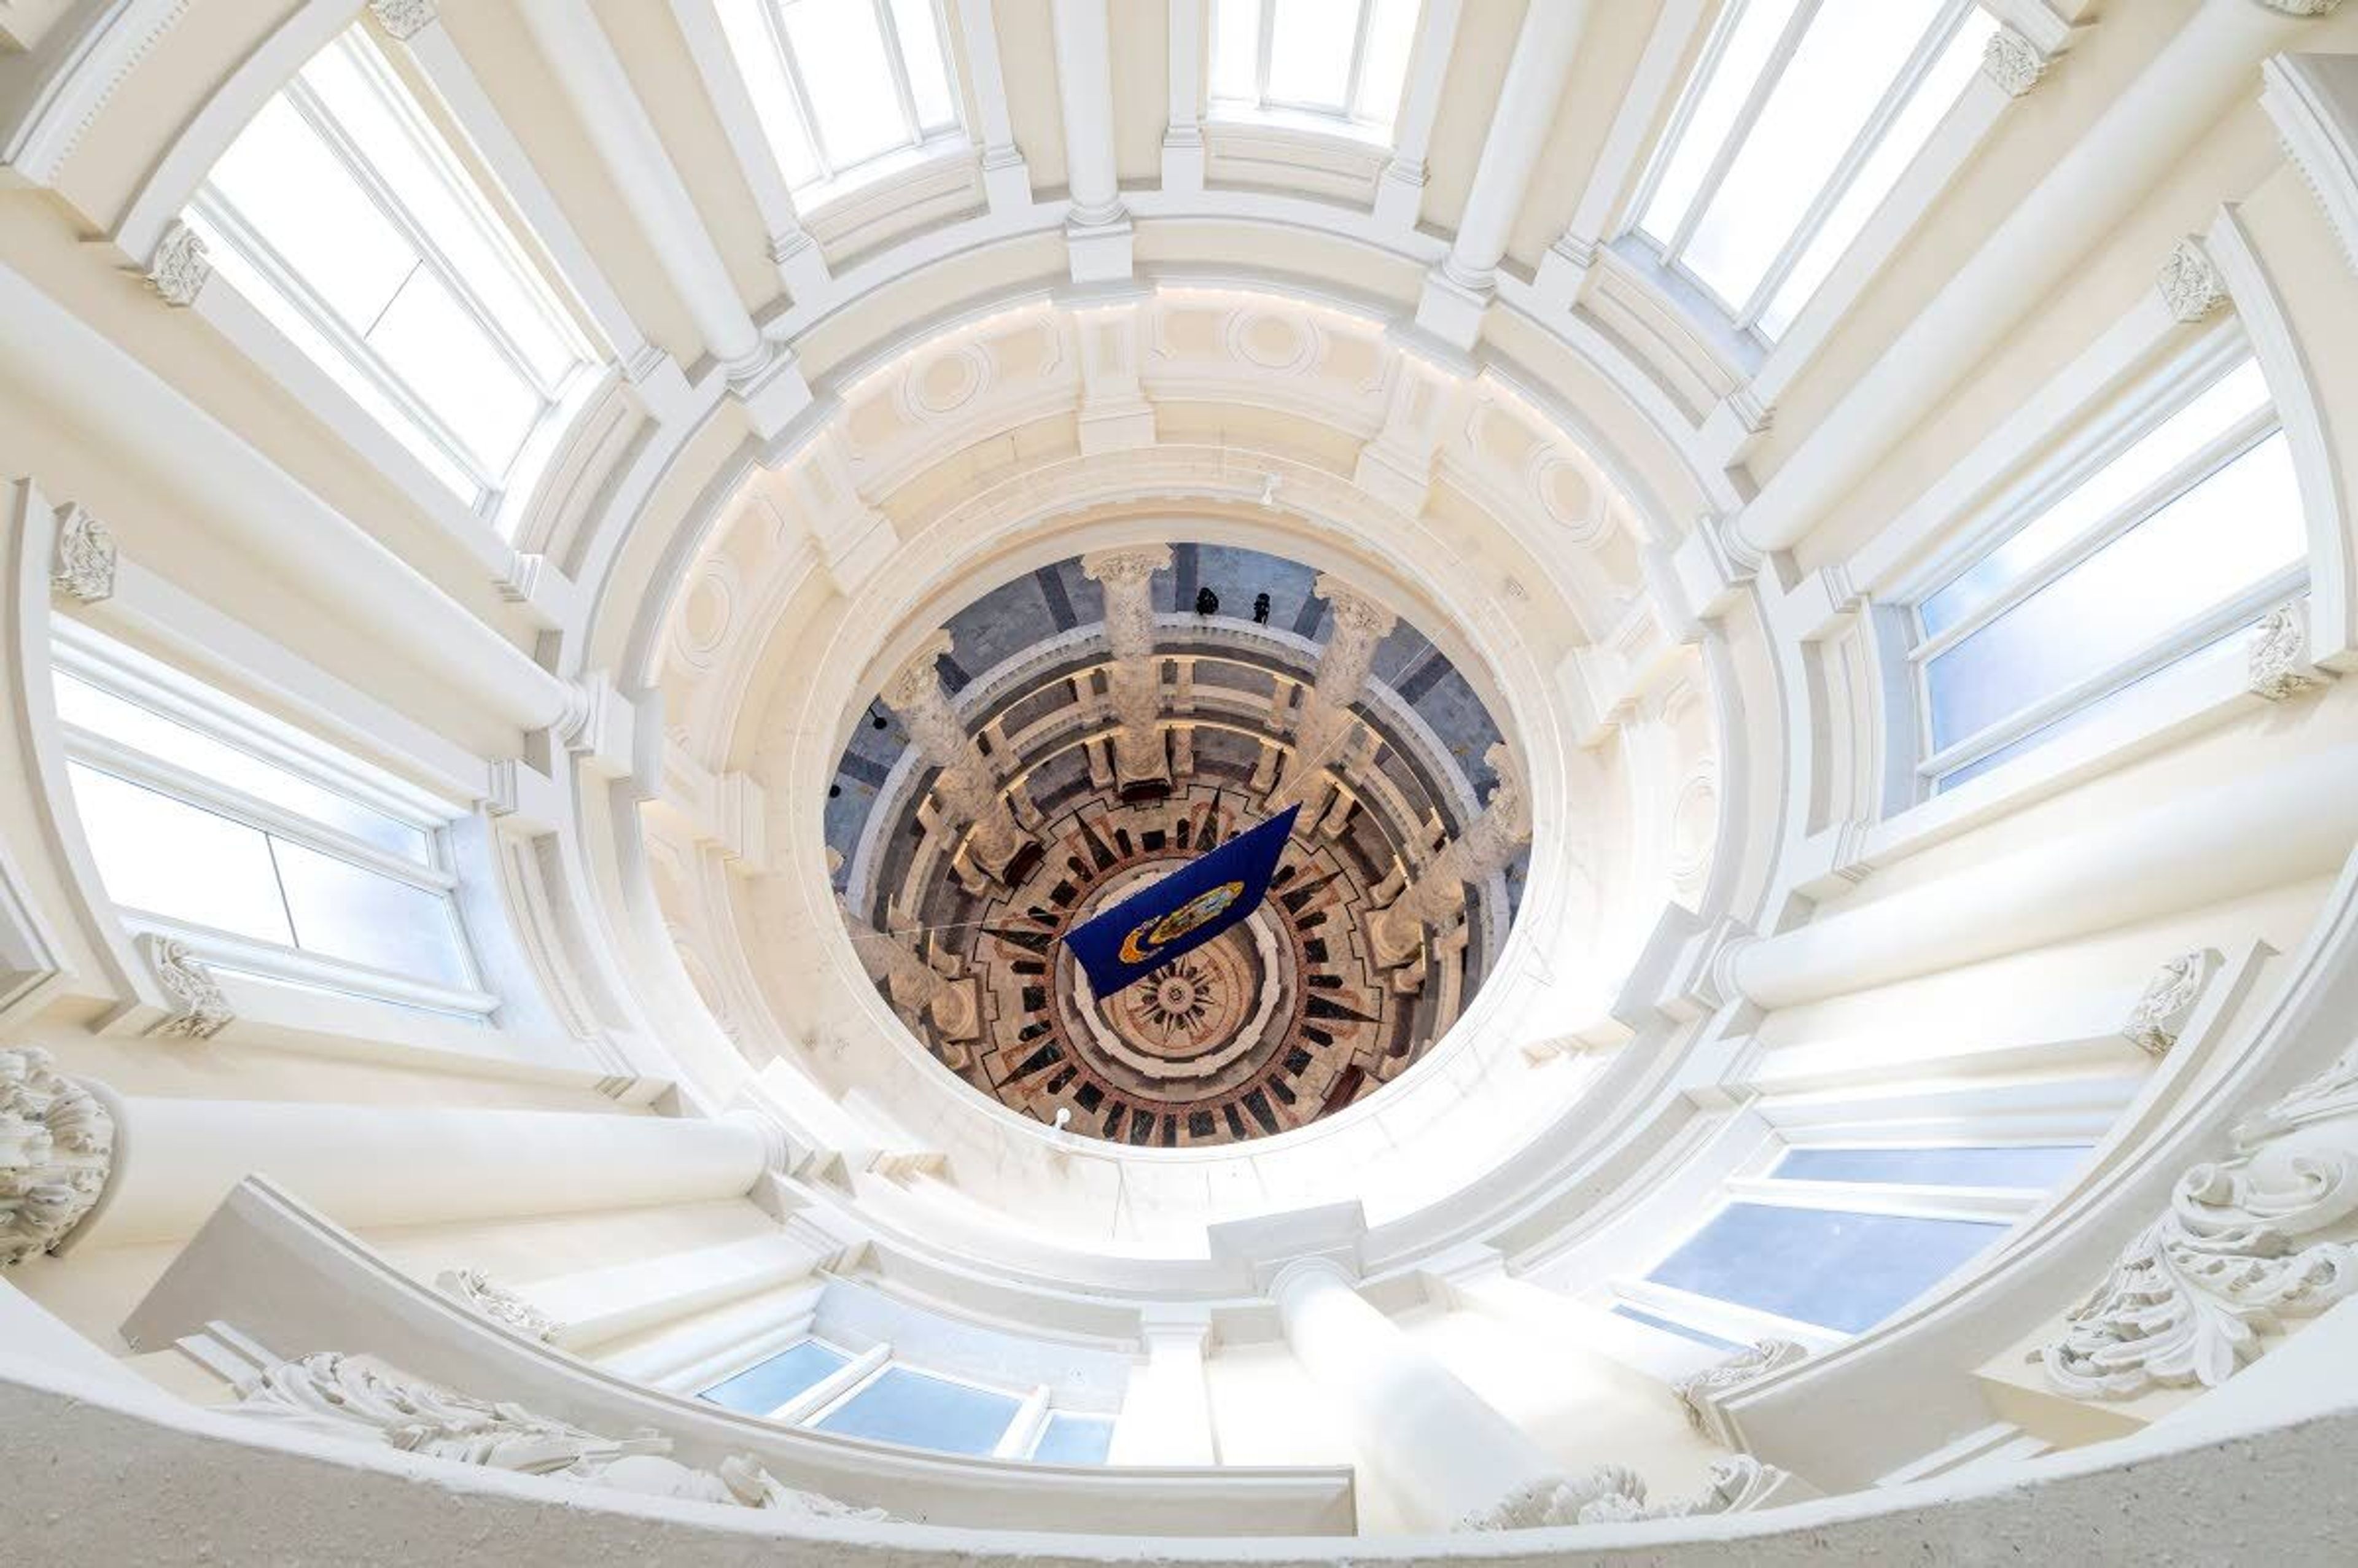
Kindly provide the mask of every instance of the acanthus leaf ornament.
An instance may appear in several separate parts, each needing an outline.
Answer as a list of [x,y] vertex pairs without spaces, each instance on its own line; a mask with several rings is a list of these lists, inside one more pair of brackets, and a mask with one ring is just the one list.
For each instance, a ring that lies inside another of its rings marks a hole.
[[1647,1482],[1635,1471],[1621,1465],[1599,1465],[1575,1478],[1555,1477],[1521,1487],[1489,1509],[1461,1520],[1456,1529],[1470,1532],[1638,1521],[1746,1511],[1761,1506],[1788,1477],[1788,1473],[1741,1453],[1714,1462],[1704,1488],[1694,1496],[1649,1504]]
[[2167,1212],[2125,1247],[2107,1276],[2068,1314],[2061,1332],[2033,1354],[2054,1386],[2075,1398],[2125,1400],[2159,1388],[2215,1387],[2262,1353],[2262,1336],[2284,1332],[2290,1320],[2316,1315],[2358,1290],[2358,1057],[2353,1047],[2327,1070],[2234,1130],[2234,1156],[2193,1166],[2175,1184]]
[[2157,286],[2165,306],[2176,320],[2190,324],[2201,321],[2230,303],[2223,279],[2200,242],[2190,237],[2180,241],[2165,261],[2157,277]]
[[193,305],[212,275],[212,267],[204,241],[185,222],[175,219],[167,229],[145,276],[147,286],[168,306],[180,309]]
[[369,8],[388,35],[399,41],[406,41],[437,20],[438,11],[436,0],[369,0]]
[[554,1319],[513,1291],[493,1282],[480,1270],[447,1270],[438,1274],[435,1281],[437,1288],[479,1314],[535,1340],[548,1341],[560,1325]]
[[81,603],[97,603],[111,598],[114,590],[119,552],[110,531],[100,521],[80,506],[70,504],[58,509],[59,526],[50,571],[51,589]]
[[2205,949],[2190,952],[2167,963],[2158,971],[2133,1006],[2121,1030],[2125,1038],[2151,1055],[2161,1056],[2173,1046],[2192,1014],[2220,961],[2216,951]]
[[1698,1434],[1725,1438],[1717,1412],[1717,1400],[1731,1391],[1806,1358],[1807,1348],[1796,1341],[1767,1337],[1720,1362],[1673,1383],[1672,1390],[1684,1410],[1690,1425]]
[[90,1090],[57,1074],[50,1054],[37,1047],[0,1050],[0,1271],[55,1249],[97,1205],[113,1170],[115,1129],[111,1115]]
[[2309,640],[2306,616],[2299,601],[2279,606],[2255,623],[2247,653],[2248,687],[2253,694],[2273,702],[2288,701],[2319,686],[2309,659]]
[[643,1495],[776,1510],[813,1517],[884,1520],[883,1510],[854,1508],[818,1495],[786,1487],[750,1455],[729,1456],[714,1470],[697,1469],[670,1459],[671,1440],[648,1429],[614,1440],[509,1403],[482,1400],[410,1376],[363,1356],[322,1352],[269,1368],[239,1384],[233,1414],[349,1442],[373,1443],[434,1459],[618,1489]]
[[139,945],[149,961],[159,985],[177,1005],[173,1013],[146,1032],[153,1037],[211,1040],[236,1018],[215,979],[186,944],[153,935],[142,937]]
[[2001,26],[1985,43],[1981,70],[1986,76],[2011,98],[2021,98],[2042,79],[2050,63],[2028,39],[2011,27]]

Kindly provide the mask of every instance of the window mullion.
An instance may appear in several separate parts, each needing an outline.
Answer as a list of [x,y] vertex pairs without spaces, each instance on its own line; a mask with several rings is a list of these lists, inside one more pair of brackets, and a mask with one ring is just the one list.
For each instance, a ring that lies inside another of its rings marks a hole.
[[[1712,203],[1732,164],[1736,158],[1816,16],[1822,0],[1801,0],[1714,157],[1672,235],[1663,243],[1665,260],[1673,263],[1685,248]],[[1705,81],[1697,83],[1697,94],[1710,84]]]
[[312,330],[329,340],[349,363],[405,416],[444,456],[483,492],[496,489],[502,476],[492,474],[457,432],[386,366],[375,351],[242,216],[226,198],[209,187],[200,189],[190,206],[231,238],[237,251],[299,310]]
[[2199,616],[2152,639],[2126,657],[1926,757],[1916,768],[1920,777],[1931,782],[1968,766],[2088,705],[2100,701],[2199,651],[2257,618],[2274,605],[2298,594],[2306,583],[2306,565],[2281,571]]
[[[2158,481],[2093,522],[2064,547],[1941,633],[1929,637],[1910,651],[1910,657],[1926,663],[1991,624],[2168,506],[2186,495],[2275,435],[2280,427],[2273,407],[2260,410],[2181,460]],[[2024,521],[2024,528],[2037,522],[2036,515]]]
[[[322,138],[339,162],[416,253],[420,260],[450,292],[520,380],[540,395],[544,414],[554,399],[529,358],[492,311],[488,310],[439,246],[381,177],[373,162],[362,155],[319,97],[298,77],[287,85],[289,102]],[[468,204],[463,192],[451,192],[463,210]]]
[[895,22],[890,11],[890,0],[871,0],[885,53],[889,70],[903,115],[907,146],[915,146],[925,138],[917,111],[905,58]]
[[1361,84],[1376,0],[1359,0],[1350,61],[1347,72],[1347,80],[1339,112],[1345,119],[1357,119]]
[[1890,130],[1944,50],[1974,0],[1952,0],[1945,14],[1920,38],[1909,60],[1866,119],[1805,211],[1796,230],[1787,239],[1738,317],[1736,324],[1748,330],[1754,325]]
[[831,182],[837,172],[815,113],[811,110],[809,91],[800,70],[798,61],[775,0],[771,0],[760,7],[775,51],[791,88],[789,106],[802,128],[817,170],[815,183]]
[[1272,63],[1276,7],[1281,0],[1260,0],[1257,15],[1259,31],[1255,93],[1255,104],[1265,113],[1271,105],[1270,82]]

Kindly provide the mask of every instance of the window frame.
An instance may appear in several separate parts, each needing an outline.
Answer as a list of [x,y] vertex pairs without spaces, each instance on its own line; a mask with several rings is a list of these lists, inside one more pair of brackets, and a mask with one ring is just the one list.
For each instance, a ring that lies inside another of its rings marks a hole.
[[427,859],[409,860],[194,771],[58,718],[63,759],[438,898],[449,921],[467,984],[452,986],[303,948],[206,926],[117,901],[101,883],[96,889],[127,931],[179,941],[208,964],[271,981],[495,1027],[501,999],[483,989],[483,963],[464,919],[449,833],[451,814],[429,794],[373,771],[293,728],[241,710],[241,705],[200,681],[143,657],[68,619],[57,622],[50,646],[51,678],[64,675],[263,761],[421,832]]
[[2122,659],[1938,750],[1934,749],[1931,664],[2280,433],[2289,437],[2272,387],[2267,406],[2180,460],[2167,473],[2089,524],[2046,559],[1935,633],[1926,631],[1924,604],[2041,517],[2149,434],[2257,354],[2241,331],[2215,331],[2147,378],[2138,392],[2093,418],[2082,418],[2080,431],[2007,493],[1914,585],[1904,601],[1906,683],[1914,707],[1910,769],[1917,803],[1939,796],[1943,780],[2036,733],[2201,654],[2254,624],[2272,610],[2306,593],[2311,564],[2306,556],[2201,613],[2149,639]]
[[797,186],[783,165],[778,172],[805,213],[939,150],[968,147],[967,109],[944,0],[925,0],[947,81],[951,117],[945,124],[929,127],[920,120],[902,37],[889,0],[871,0],[905,134],[903,143],[850,163],[839,163],[830,154],[781,10],[782,0],[753,0],[763,29],[790,90],[784,108],[798,125],[818,172],[814,178]]
[[[1760,0],[1736,0],[1718,16],[1628,205],[1620,242],[1715,308],[1747,342],[1772,349],[1806,314],[1810,299],[1801,300],[1785,331],[1772,336],[1759,324],[1786,282],[1971,14],[1990,9],[1979,0],[1943,0],[1942,10],[1922,36],[1822,184],[1746,301],[1729,302],[1685,264],[1685,251],[1824,5],[1824,0],[1799,0],[1670,237],[1657,238],[1642,224],[1748,5]],[[1869,221],[1835,258],[1835,269],[1874,222]]]
[[[1205,81],[1206,102],[1210,117],[1343,130],[1390,145],[1400,104],[1394,103],[1391,116],[1377,120],[1357,113],[1373,22],[1379,0],[1356,0],[1357,16],[1341,108],[1271,96],[1270,83],[1278,6],[1285,0],[1259,0],[1259,24],[1255,44],[1254,96],[1249,100],[1220,94],[1208,70]],[[1218,60],[1218,6],[1215,0],[1210,0],[1205,35],[1207,60]],[[1409,68],[1412,75],[1416,27],[1412,21]]]
[[[319,51],[342,50],[378,106],[406,137],[449,196],[575,360],[555,380],[539,373],[498,312],[487,304],[354,145],[326,102],[298,71],[270,100],[284,101],[373,207],[397,232],[522,384],[538,399],[538,407],[505,469],[494,472],[448,419],[409,388],[364,336],[349,326],[314,287],[213,183],[210,168],[186,204],[182,215],[253,271],[341,358],[341,367],[322,365],[298,343],[288,345],[348,398],[340,371],[348,372],[403,417],[439,460],[473,486],[473,493],[455,492],[473,513],[490,521],[547,443],[539,438],[554,423],[570,423],[592,384],[602,380],[609,363],[568,308],[561,281],[535,262],[527,246],[364,27],[355,22]],[[252,308],[275,335],[284,337],[263,301],[251,301]],[[407,432],[386,428],[404,451],[411,449]],[[371,424],[384,424],[363,406]],[[217,278],[235,291],[233,278]]]

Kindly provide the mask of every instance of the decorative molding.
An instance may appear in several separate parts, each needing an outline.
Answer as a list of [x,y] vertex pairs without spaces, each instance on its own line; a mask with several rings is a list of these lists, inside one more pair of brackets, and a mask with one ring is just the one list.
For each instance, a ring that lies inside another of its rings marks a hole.
[[55,1073],[50,1054],[33,1046],[0,1051],[0,1270],[9,1269],[29,1257],[52,1251],[98,1203],[112,1172],[114,1151],[114,1119],[92,1092]]
[[2021,98],[2039,83],[2050,66],[2050,60],[2028,38],[2010,27],[2001,26],[1985,43],[1981,71],[2010,97]]
[[2230,303],[2229,295],[2221,274],[2198,240],[2190,237],[2180,241],[2163,264],[2156,282],[2164,303],[2175,319],[2189,324],[2201,321]]
[[1720,1399],[1736,1390],[1803,1360],[1809,1351],[1799,1342],[1778,1338],[1765,1338],[1715,1365],[1676,1381],[1671,1390],[1684,1409],[1689,1424],[1698,1434],[1726,1441],[1727,1434],[1717,1408]]
[[2223,958],[2216,949],[2200,949],[2190,952],[2164,965],[2150,980],[2121,1028],[2125,1038],[2156,1058],[2164,1054],[2175,1044]]
[[1634,1471],[1620,1465],[1598,1465],[1575,1480],[1552,1478],[1520,1487],[1493,1507],[1459,1521],[1459,1531],[1479,1532],[1681,1518],[1747,1510],[1759,1506],[1788,1479],[1788,1473],[1741,1453],[1714,1463],[1704,1489],[1693,1497],[1649,1505],[1647,1483]]
[[236,1016],[207,968],[185,943],[150,934],[139,938],[138,946],[148,961],[160,986],[178,1006],[176,1011],[146,1032],[152,1037],[207,1040],[220,1033]]
[[2286,702],[2320,686],[2309,658],[2309,632],[2305,610],[2299,600],[2277,608],[2255,623],[2247,654],[2248,686],[2253,694],[2273,702]]
[[185,222],[175,219],[166,231],[145,276],[146,284],[167,305],[177,308],[192,306],[213,274],[205,242]]
[[2294,17],[2320,17],[2331,15],[2340,6],[2343,0],[2255,0],[2263,7]]
[[557,1321],[509,1289],[495,1284],[483,1272],[474,1270],[445,1270],[435,1278],[437,1288],[481,1315],[532,1339],[547,1342],[561,1325]]
[[881,1520],[889,1517],[882,1509],[858,1509],[782,1485],[749,1455],[730,1456],[713,1470],[696,1469],[667,1458],[672,1441],[649,1430],[615,1441],[510,1403],[490,1403],[406,1375],[366,1357],[324,1351],[270,1368],[236,1386],[239,1400],[231,1413],[344,1441],[372,1441],[429,1458],[614,1488],[636,1494],[769,1509],[806,1517]]
[[70,504],[57,509],[58,533],[49,576],[53,590],[84,604],[102,602],[114,594],[119,550],[111,533],[99,520],[78,505]]
[[2273,121],[2288,158],[2300,172],[2339,242],[2346,265],[2358,274],[2358,140],[2353,140],[2353,123],[2358,121],[2358,78],[2347,55],[2284,53],[2263,61],[2261,106]]
[[369,0],[369,8],[380,26],[396,40],[406,41],[438,20],[437,0]]
[[2124,1400],[2163,1388],[2216,1387],[2262,1352],[2261,1336],[2286,1333],[2288,1320],[2317,1315],[2358,1288],[2358,1047],[2352,1047],[2326,1070],[2233,1130],[2234,1156],[2191,1167],[2174,1185],[2168,1212],[2124,1248],[2109,1274],[2067,1316],[2061,1331],[2032,1354],[2055,1387],[2076,1399]]

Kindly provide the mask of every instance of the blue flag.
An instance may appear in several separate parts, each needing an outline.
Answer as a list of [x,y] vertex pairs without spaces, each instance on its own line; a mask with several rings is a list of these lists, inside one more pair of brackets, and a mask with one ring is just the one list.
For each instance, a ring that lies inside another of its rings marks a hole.
[[1264,899],[1299,810],[1298,806],[1223,844],[1156,883],[1067,933],[1064,940],[1085,969],[1096,997],[1104,999],[1140,980],[1179,956],[1201,946],[1248,917]]

